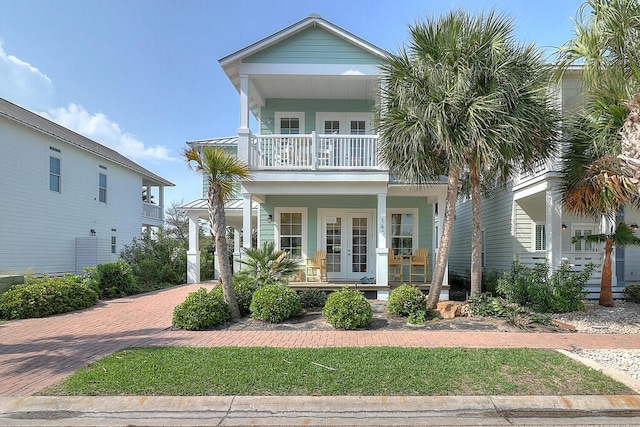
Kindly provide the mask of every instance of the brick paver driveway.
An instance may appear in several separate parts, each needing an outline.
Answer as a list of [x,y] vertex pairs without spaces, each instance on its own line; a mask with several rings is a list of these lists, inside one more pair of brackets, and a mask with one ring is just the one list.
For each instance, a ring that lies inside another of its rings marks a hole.
[[0,396],[26,396],[57,382],[85,365],[124,347],[157,346],[266,346],[297,347],[347,346],[466,347],[527,347],[561,349],[580,348],[621,348],[640,349],[640,335],[619,335],[563,333],[526,333],[450,331],[217,331],[192,332],[170,329],[173,308],[191,292],[204,285],[185,285],[151,293],[103,302],[90,309],[47,318],[12,321],[0,324]]

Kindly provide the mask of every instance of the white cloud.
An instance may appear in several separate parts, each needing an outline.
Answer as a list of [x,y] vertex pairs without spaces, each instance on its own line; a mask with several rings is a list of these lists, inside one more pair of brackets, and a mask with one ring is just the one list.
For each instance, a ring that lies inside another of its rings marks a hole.
[[24,61],[12,55],[8,55],[4,50],[0,39],[0,96],[26,108],[33,109],[40,109],[50,107],[54,91],[51,79],[37,68]]
[[101,113],[92,114],[86,111],[82,106],[72,103],[67,107],[53,108],[53,100],[54,88],[52,80],[37,68],[26,62],[4,51],[0,39],[0,96],[25,108],[35,111],[40,111],[38,114],[115,150],[121,154],[134,160],[148,159],[165,160],[176,160],[169,155],[169,150],[161,146],[147,147],[132,135],[121,130],[120,126]]
[[169,154],[169,150],[162,146],[150,147],[145,147],[144,143],[138,140],[132,135],[122,131],[117,123],[109,120],[107,116],[102,113],[90,114],[81,106],[72,103],[67,107],[54,108],[39,114],[59,124],[111,148],[117,151],[121,154],[134,160],[144,159],[175,160]]

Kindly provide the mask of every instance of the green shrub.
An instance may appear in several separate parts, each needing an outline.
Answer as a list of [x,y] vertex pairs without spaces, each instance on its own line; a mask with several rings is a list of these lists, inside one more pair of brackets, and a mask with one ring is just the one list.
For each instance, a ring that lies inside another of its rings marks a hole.
[[320,290],[313,288],[302,290],[299,294],[301,302],[302,307],[305,308],[318,307],[322,308],[325,304],[327,299],[327,294]]
[[624,289],[624,294],[626,299],[635,303],[640,303],[640,284],[630,284],[632,285],[627,285]]
[[473,315],[494,317],[511,319],[525,311],[522,306],[516,303],[510,302],[502,298],[493,296],[489,293],[483,293],[474,297],[470,297],[469,302],[469,307]]
[[96,266],[92,280],[95,281],[94,289],[98,288],[100,297],[115,298],[136,294],[141,292],[141,288],[136,282],[129,265],[122,261],[114,263],[102,264]]
[[209,293],[205,288],[201,288],[194,292],[190,293],[187,297],[184,302],[174,308],[172,323],[174,327],[190,330],[199,330],[219,324],[230,319],[231,315],[230,309],[223,299],[222,293],[214,289]]
[[285,251],[275,249],[275,243],[272,241],[266,241],[261,247],[245,249],[245,257],[239,261],[243,266],[238,274],[239,280],[246,280],[258,282],[260,286],[280,283],[284,284],[288,283],[289,277],[300,269],[299,262],[291,257],[289,253]]
[[27,278],[26,284],[16,285],[0,295],[0,318],[9,319],[38,318],[87,308],[93,306],[98,302],[98,295],[94,290],[82,283],[82,278],[75,275],[66,275],[62,277],[51,277],[45,276],[41,279]]
[[294,290],[286,285],[280,284],[263,285],[255,291],[250,305],[251,317],[257,319],[266,321],[272,323],[278,323],[303,313],[299,295]]
[[[237,280],[236,276],[233,276],[233,286],[236,296],[237,300],[240,310],[242,316],[250,315],[250,304],[251,304],[254,292],[260,287],[256,282],[250,281]],[[217,288],[222,292],[222,287]]]
[[341,329],[355,329],[359,327],[365,327],[371,324],[372,318],[372,308],[362,292],[355,290],[349,290],[345,288],[330,294],[322,311],[323,316],[325,316],[330,324],[335,327]]
[[409,316],[414,313],[421,311],[424,311],[426,317],[426,300],[425,296],[419,288],[413,285],[403,284],[392,291],[387,302],[387,310],[392,314],[398,316]]
[[537,312],[546,313],[561,313],[579,310],[582,308],[582,301],[587,294],[585,286],[594,268],[592,264],[587,265],[583,271],[577,272],[572,271],[568,262],[564,262],[550,277],[548,264],[538,264],[531,268],[514,261],[511,273],[504,273],[503,277],[498,280],[497,292],[509,302],[518,304]]
[[186,282],[186,251],[179,240],[173,239],[160,230],[152,236],[150,232],[145,232],[138,238],[134,238],[132,242],[124,248],[120,255],[121,259],[130,265],[136,281],[140,286],[142,292],[157,289]]

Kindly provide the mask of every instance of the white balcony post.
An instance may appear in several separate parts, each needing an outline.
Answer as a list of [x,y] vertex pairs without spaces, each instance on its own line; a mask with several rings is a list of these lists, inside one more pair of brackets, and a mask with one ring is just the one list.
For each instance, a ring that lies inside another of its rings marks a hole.
[[200,283],[200,262],[199,239],[199,217],[197,213],[193,212],[188,212],[189,224],[189,247],[187,253],[187,283]]
[[249,129],[249,118],[250,114],[249,99],[249,76],[246,74],[240,74],[240,129]]
[[[387,207],[387,193],[382,193],[377,195],[377,237],[376,260],[376,285],[387,286],[388,284],[388,252],[386,235],[387,237],[387,217],[386,213]],[[386,299],[388,296],[388,291],[378,291],[378,299]]]
[[318,152],[317,139],[317,135],[316,131],[312,131],[311,138],[311,157],[312,161],[311,168],[313,169],[317,169]]
[[546,236],[546,256],[550,269],[550,273],[556,271],[562,262],[562,210],[560,196],[557,191],[549,189],[545,192],[546,214],[545,230]]

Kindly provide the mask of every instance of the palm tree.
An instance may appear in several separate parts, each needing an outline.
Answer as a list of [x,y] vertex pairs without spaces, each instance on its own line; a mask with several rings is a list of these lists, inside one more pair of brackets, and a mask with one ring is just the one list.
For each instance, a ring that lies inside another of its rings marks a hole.
[[256,282],[262,285],[288,282],[289,277],[300,270],[299,261],[291,257],[289,252],[275,248],[275,242],[271,241],[265,241],[260,248],[253,248],[245,249],[246,258],[239,261],[244,266],[238,274],[237,279]]
[[482,273],[481,258],[481,187],[486,184],[506,183],[521,167],[527,170],[550,157],[553,151],[555,130],[559,120],[548,95],[549,72],[539,51],[532,45],[519,45],[514,41],[512,20],[493,11],[473,17],[464,11],[453,11],[438,19],[428,19],[410,26],[410,43],[397,54],[390,54],[387,63],[383,66],[381,116],[379,125],[381,157],[391,170],[407,182],[424,186],[443,175],[448,175],[447,203],[442,236],[434,270],[428,304],[431,309],[437,302],[449,250],[459,180],[462,174],[470,178],[473,220],[471,269],[472,295],[480,294]]
[[[564,134],[566,144],[561,175],[563,207],[567,211],[599,220],[604,217],[611,223],[622,206],[640,207],[640,197],[638,193],[637,164],[638,144],[638,101],[640,85],[640,42],[637,37],[640,30],[640,3],[636,0],[587,0],[579,9],[575,27],[575,36],[558,50],[558,78],[568,68],[576,63],[582,63],[585,101],[584,109],[576,112]],[[611,253],[613,246],[625,244],[625,240],[612,238],[616,233],[611,230],[602,240],[605,244],[605,256],[600,294],[600,305],[612,306],[611,283]]]
[[241,315],[232,283],[232,275],[226,236],[226,219],[224,209],[224,202],[235,193],[235,186],[238,181],[245,181],[251,179],[251,172],[247,164],[243,162],[236,157],[228,154],[221,148],[204,147],[200,149],[193,147],[184,148],[183,154],[190,168],[202,174],[207,181],[207,200],[209,215],[209,220],[212,240],[215,244],[224,298],[231,310],[232,318],[240,318]]

